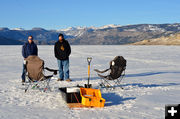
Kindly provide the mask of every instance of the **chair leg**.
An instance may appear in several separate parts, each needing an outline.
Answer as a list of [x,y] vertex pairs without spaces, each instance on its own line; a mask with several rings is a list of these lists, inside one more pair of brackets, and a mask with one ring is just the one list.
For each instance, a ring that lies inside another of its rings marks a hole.
[[[101,81],[101,85],[100,83],[101,88],[104,87],[107,89],[110,88],[115,89],[116,86],[117,88],[117,86],[121,88],[122,89],[124,88],[120,85],[123,78],[122,76],[121,79],[113,80],[109,80],[106,78],[102,78]],[[110,81],[112,81],[114,82],[114,86],[112,83],[111,85],[112,82],[110,84]]]
[[104,81],[103,80],[105,79],[101,79],[100,87],[103,88],[101,87],[105,87]]
[[25,81],[25,94],[29,88],[29,87],[31,84],[32,86],[31,81],[28,77],[28,75],[26,71],[25,80],[26,82],[28,80],[27,84]]
[[121,86],[121,82],[123,78],[124,77],[119,77],[121,78],[116,80],[118,81],[113,80],[118,87],[119,85],[122,90],[124,88]]
[[46,85],[44,89],[44,92],[48,91],[47,90],[51,91],[50,84],[49,86],[50,80],[51,79],[46,79]]
[[50,85],[49,84],[51,79],[49,78],[50,79],[45,79],[41,81],[33,82],[32,81],[32,80],[27,77],[26,76],[26,80],[28,80],[27,84],[26,82],[25,85],[25,93],[28,91],[29,87],[32,87],[32,89],[39,89],[41,91],[46,92],[47,90],[51,91]]
[[107,89],[111,88],[114,89],[115,87],[111,84],[108,82],[108,79],[103,78],[102,77],[101,82],[100,86],[102,87],[105,87]]
[[[32,87],[32,84],[30,80],[29,83],[27,85],[25,89],[25,93],[26,93],[30,86],[31,85]],[[26,85],[26,84],[25,83],[25,85]]]
[[29,83],[26,89],[25,87],[25,93],[26,93],[28,89],[30,84]]

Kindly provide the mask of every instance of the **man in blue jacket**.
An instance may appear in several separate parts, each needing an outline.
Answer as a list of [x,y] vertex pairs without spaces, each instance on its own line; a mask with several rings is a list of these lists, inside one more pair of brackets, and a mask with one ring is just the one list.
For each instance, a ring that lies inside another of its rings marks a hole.
[[[33,36],[28,36],[28,42],[25,43],[22,48],[22,55],[24,59],[31,55],[35,55],[38,56],[38,50],[37,46],[34,42],[33,40]],[[25,81],[25,75],[26,71],[24,63],[23,65],[23,70],[21,78],[22,78],[22,83],[26,82]]]

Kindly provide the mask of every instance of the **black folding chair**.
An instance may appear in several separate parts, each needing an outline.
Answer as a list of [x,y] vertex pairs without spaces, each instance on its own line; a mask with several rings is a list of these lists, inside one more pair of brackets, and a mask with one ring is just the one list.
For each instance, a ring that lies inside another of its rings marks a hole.
[[[111,61],[110,62],[110,68],[109,68],[105,70],[101,71],[97,69],[95,69],[93,70],[97,72],[99,77],[102,79],[101,82],[100,86],[102,87],[109,88],[114,88],[118,86],[120,86],[122,88],[120,85],[120,84],[122,80],[125,75],[126,64],[127,62],[124,58],[123,56],[117,56]],[[105,76],[104,76],[98,73],[104,73],[110,70],[110,74],[109,74]]]

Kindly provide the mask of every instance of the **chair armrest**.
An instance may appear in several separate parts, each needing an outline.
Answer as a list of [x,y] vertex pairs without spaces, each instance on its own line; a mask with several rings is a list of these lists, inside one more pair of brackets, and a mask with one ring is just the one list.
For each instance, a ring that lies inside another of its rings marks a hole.
[[104,73],[108,71],[110,69],[108,69],[101,71],[97,69],[95,69],[93,70],[99,73]]
[[51,69],[47,67],[43,68],[51,72],[54,72],[54,75],[57,75],[57,71],[60,71],[58,70]]

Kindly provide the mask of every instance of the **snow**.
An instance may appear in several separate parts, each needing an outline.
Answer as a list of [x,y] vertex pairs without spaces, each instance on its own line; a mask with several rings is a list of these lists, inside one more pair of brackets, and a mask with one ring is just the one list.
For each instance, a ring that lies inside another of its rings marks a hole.
[[114,28],[121,27],[121,25],[109,24],[110,25],[106,25],[99,27],[95,28],[97,29],[101,29],[110,28]]
[[110,25],[106,25],[99,27],[92,26],[88,27],[84,27],[86,26],[82,27],[78,26],[79,27],[69,27],[65,29],[61,29],[55,31],[57,32],[63,32],[67,35],[71,35],[77,37],[79,37],[83,35],[85,31],[90,29],[91,30],[96,30],[108,28],[114,28],[121,27],[121,25],[109,24]]
[[67,27],[69,28],[57,30],[57,32],[62,31],[70,31],[77,30],[77,28],[73,27]]
[[57,30],[56,31],[56,32],[60,33],[58,32],[63,32],[67,35],[73,36],[78,37],[76,36],[81,36],[84,32],[87,27],[68,27],[70,28]]
[[60,29],[56,31],[58,32],[62,31],[66,32],[78,30],[82,30],[88,28],[84,26],[84,27],[79,26],[77,27],[69,27],[65,29]]
[[[53,78],[50,84],[53,92],[41,92],[37,90],[30,89],[27,93],[24,93],[23,87],[21,84],[21,75],[22,65],[21,46],[0,46],[0,115],[0,119],[73,119],[77,118],[94,119],[145,119],[143,118],[152,119],[160,119],[165,117],[165,104],[178,104],[180,97],[180,79],[179,81],[180,73],[180,53],[179,55],[180,47],[178,46],[122,46],[118,45],[112,46],[84,46],[78,45],[76,46],[72,46],[72,53],[70,57],[70,75],[73,82],[58,82]],[[105,108],[93,108],[69,109],[63,100],[59,91],[58,90],[59,87],[70,86],[74,86],[78,84],[83,85],[87,82],[87,57],[92,57],[91,72],[91,78],[90,83],[97,89],[100,82],[100,77],[92,70],[96,68],[101,69],[105,69],[109,67],[109,61],[118,55],[123,55],[127,62],[126,76],[122,83],[123,90],[119,87],[113,90],[109,90],[101,89],[102,97],[106,99]],[[39,55],[45,62],[45,66],[57,69],[57,62],[53,54],[53,46],[38,46],[39,50]]]
[[166,30],[162,28],[160,28],[156,26],[152,25],[147,25],[149,26],[145,26],[142,30],[142,28],[139,28],[139,30],[147,31],[151,30],[150,31],[158,32],[157,31],[161,32],[165,32]]
[[124,31],[136,32],[138,30],[134,29],[125,29]]
[[14,28],[11,30],[23,31],[26,29],[20,28]]
[[83,26],[82,28],[81,26],[75,27],[69,27],[65,29],[61,29],[57,30],[57,32],[62,31],[66,32],[76,30],[81,30],[90,28],[91,29],[95,30],[108,28],[112,28],[121,27],[121,25],[111,24],[107,25],[106,25],[98,27],[93,26],[87,27]]
[[158,26],[148,25],[149,26],[149,30],[157,32],[156,31],[166,32],[165,31],[165,29],[160,28],[156,27]]

